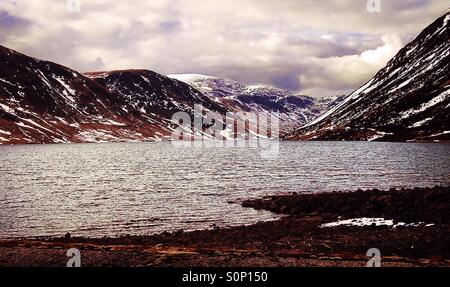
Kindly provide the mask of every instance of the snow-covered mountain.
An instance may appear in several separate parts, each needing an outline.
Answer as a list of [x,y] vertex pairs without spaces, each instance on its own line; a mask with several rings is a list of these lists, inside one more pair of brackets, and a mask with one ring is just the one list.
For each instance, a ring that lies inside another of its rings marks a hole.
[[[174,114],[178,112],[185,112],[189,114],[193,117],[195,112],[194,109],[194,103],[203,106],[203,112],[210,111],[214,111],[224,115],[227,110],[223,107],[186,83],[165,76],[149,70],[117,70],[119,71],[99,72],[85,73],[87,77],[95,81],[109,90],[117,94],[126,101],[128,105],[132,106],[134,111],[138,111],[142,117],[144,117],[154,125],[158,126],[164,133],[157,133],[161,136],[166,136],[170,134],[172,129],[168,128],[171,123],[171,119]],[[200,117],[203,115],[195,115]]]
[[[223,115],[227,112],[252,111],[261,112],[278,111],[290,117],[286,122],[296,123],[298,119],[302,122],[319,113],[312,108],[313,100],[307,97],[297,97],[285,91],[267,88],[250,88],[228,81],[233,94],[222,97],[206,95],[184,82],[147,70],[125,70],[82,74],[63,66],[54,63],[33,58],[1,46],[0,48],[0,144],[38,143],[140,141],[148,141],[170,139],[174,128],[171,118],[176,112],[187,112],[192,119],[206,116],[205,112],[211,111]],[[191,75],[182,80],[207,80],[205,76]],[[208,123],[195,131],[195,135],[206,134]],[[227,127],[222,136],[233,137],[231,125]],[[204,112],[194,111],[194,104],[201,104]],[[251,121],[250,126],[257,131],[256,122]]]
[[0,144],[35,143],[136,141],[158,140],[170,137],[172,129],[169,122],[174,112],[185,111],[191,114],[195,103],[201,104],[207,109],[224,113],[223,108],[187,84],[150,71],[134,70],[94,73],[83,75],[73,70],[57,64],[32,58],[4,47],[0,46]]
[[[116,130],[120,127],[126,126],[139,121],[126,112],[126,103],[118,98],[113,96],[105,88],[75,71],[59,65],[29,57],[12,50],[0,46],[0,143],[42,143],[65,142],[81,142],[105,134],[104,137],[118,137]],[[134,138],[135,131],[129,133],[127,137]]]
[[258,86],[248,86],[232,80],[217,77],[195,74],[176,74],[167,76],[182,81],[183,81],[199,90],[205,95],[224,106],[231,111],[238,112],[243,111],[247,112],[264,113],[271,112],[280,114],[280,132],[285,133],[289,132],[313,119],[326,110],[335,103],[337,103],[342,99],[339,97],[333,98],[317,99],[310,97],[296,94],[289,91],[270,87]]
[[450,140],[450,12],[449,10],[418,35],[416,39],[403,48],[395,57],[366,84],[348,96],[339,104],[286,138],[293,140],[372,140],[395,141],[425,141]]

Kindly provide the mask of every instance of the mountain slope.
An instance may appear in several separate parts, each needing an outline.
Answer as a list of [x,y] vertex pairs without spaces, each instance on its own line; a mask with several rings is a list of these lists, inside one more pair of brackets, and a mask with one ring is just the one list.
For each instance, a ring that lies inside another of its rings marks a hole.
[[205,110],[213,110],[223,113],[227,112],[223,107],[214,102],[192,87],[183,82],[176,80],[148,70],[120,70],[118,71],[86,73],[85,75],[111,91],[118,94],[130,105],[135,109],[147,116],[152,116],[166,120],[170,120],[173,114],[180,111],[186,112],[192,114],[193,112],[194,104],[201,104]]
[[81,132],[85,131],[105,129],[111,126],[123,126],[137,121],[120,108],[127,104],[115,97],[103,87],[74,71],[60,65],[32,58],[0,46],[0,122],[1,136],[0,141],[4,143],[41,143],[64,142],[83,142],[83,137],[88,135]]
[[314,98],[295,94],[289,91],[285,90],[268,87],[254,86],[247,86],[235,81],[216,77],[194,74],[181,74],[177,75],[168,75],[169,77],[183,81],[199,90],[205,95],[224,106],[229,110],[235,112],[244,112],[265,113],[270,112],[275,113],[279,113],[280,119],[280,130],[283,134],[289,132],[315,118],[330,104],[335,100],[339,101],[339,98],[333,99],[321,99],[320,101]]
[[190,111],[195,103],[201,103],[207,108],[224,111],[221,107],[188,85],[150,71],[122,71],[106,73],[91,73],[88,77],[70,69],[54,63],[39,60],[0,46],[0,144],[80,142],[141,141],[162,139],[171,135],[170,121],[172,114],[178,111]]
[[292,140],[381,140],[385,141],[444,140],[450,140],[450,44],[449,46],[450,33],[449,29],[450,11],[446,13],[430,25],[414,40],[404,48],[381,70],[366,84],[348,96],[341,103],[286,138]]

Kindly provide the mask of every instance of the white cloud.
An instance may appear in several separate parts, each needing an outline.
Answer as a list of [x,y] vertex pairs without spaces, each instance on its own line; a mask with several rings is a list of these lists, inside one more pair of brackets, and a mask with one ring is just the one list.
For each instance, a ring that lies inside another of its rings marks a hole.
[[311,69],[311,73],[302,74],[299,78],[301,83],[305,88],[304,93],[310,92],[314,89],[327,87],[329,90],[346,91],[350,87],[356,87],[366,81],[385,65],[404,45],[398,35],[384,35],[382,38],[384,44],[372,50],[365,51],[358,55],[351,55],[339,57],[319,58],[311,58],[304,64]]

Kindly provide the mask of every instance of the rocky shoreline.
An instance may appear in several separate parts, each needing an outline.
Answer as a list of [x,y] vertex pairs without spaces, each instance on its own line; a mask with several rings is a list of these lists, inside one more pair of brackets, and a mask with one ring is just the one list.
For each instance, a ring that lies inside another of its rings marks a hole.
[[[81,253],[82,266],[174,266],[178,267],[227,266],[231,267],[250,266],[365,266],[368,259],[365,254],[369,248],[378,248],[382,255],[382,266],[450,266],[450,228],[449,223],[450,187],[434,187],[383,191],[373,190],[344,193],[294,194],[242,201],[244,207],[268,210],[287,215],[279,220],[271,222],[261,222],[253,225],[188,232],[165,233],[149,236],[126,236],[115,238],[73,238],[68,235],[60,238],[0,240],[0,266],[65,266],[67,262],[66,251],[70,248],[78,248]],[[323,228],[322,224],[335,221],[362,217],[378,217],[390,219],[394,222],[415,223],[422,222],[428,225],[408,226],[340,226]]]
[[287,196],[272,196],[261,199],[249,200],[244,201],[242,205],[245,207],[268,210],[277,213],[286,214],[297,217],[314,216],[319,215],[325,219],[330,220],[335,220],[339,217],[343,218],[372,217],[382,217],[409,223],[418,222],[426,222],[438,224],[448,224],[450,220],[450,214],[449,210],[450,200],[450,188],[436,186],[432,188],[396,189],[385,191],[375,189],[363,191],[364,190],[358,190],[354,192],[340,192],[299,195],[295,194]]

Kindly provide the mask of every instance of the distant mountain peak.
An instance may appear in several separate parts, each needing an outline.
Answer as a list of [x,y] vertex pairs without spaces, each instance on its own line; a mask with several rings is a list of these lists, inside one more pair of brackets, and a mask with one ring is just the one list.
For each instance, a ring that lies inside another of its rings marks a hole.
[[223,78],[194,74],[168,76],[184,81],[218,103],[226,107],[229,111],[238,112],[256,112],[254,113],[267,112],[277,113],[280,117],[280,129],[283,134],[289,132],[314,118],[335,101],[340,99],[325,99],[317,100],[307,96],[299,95],[290,91],[263,85],[246,85],[233,80]]
[[167,77],[171,78],[184,82],[188,84],[191,84],[195,82],[200,80],[213,79],[218,78],[216,77],[199,74],[169,74],[171,75],[167,75]]

